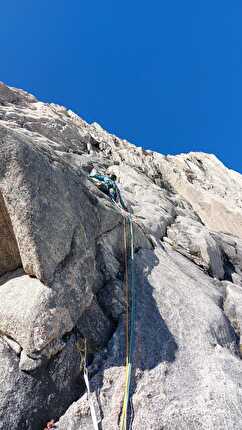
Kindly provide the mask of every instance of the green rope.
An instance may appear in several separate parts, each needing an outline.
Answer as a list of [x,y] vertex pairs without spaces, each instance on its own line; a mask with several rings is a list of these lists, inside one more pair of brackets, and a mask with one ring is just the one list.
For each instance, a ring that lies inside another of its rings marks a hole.
[[[134,241],[133,228],[132,219],[129,214],[129,222],[130,256],[130,291],[131,301],[130,324],[130,332],[129,334],[130,340],[128,356],[128,378],[126,396],[126,409],[128,413],[128,408],[130,399],[131,391],[131,386],[132,366],[133,356],[135,337],[135,331],[136,309],[136,295],[134,281],[134,264],[133,266],[134,258]],[[127,413],[126,418],[124,425],[124,430],[128,429],[127,428],[128,420],[128,415]]]

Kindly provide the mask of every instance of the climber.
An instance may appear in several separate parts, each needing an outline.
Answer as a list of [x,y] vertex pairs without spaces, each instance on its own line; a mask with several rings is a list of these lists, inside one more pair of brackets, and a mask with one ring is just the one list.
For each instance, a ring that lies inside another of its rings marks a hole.
[[116,203],[120,203],[121,207],[125,210],[127,210],[127,207],[122,197],[118,186],[116,182],[117,178],[115,174],[107,175],[99,175],[94,168],[89,175],[89,177],[95,184],[100,190],[110,197],[112,201]]

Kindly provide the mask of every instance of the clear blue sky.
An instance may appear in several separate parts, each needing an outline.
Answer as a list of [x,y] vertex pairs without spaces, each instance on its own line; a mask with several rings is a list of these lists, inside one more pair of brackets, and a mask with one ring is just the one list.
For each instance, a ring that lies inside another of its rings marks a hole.
[[96,121],[110,131],[138,145],[165,153],[176,153],[192,151],[201,151],[214,153],[230,167],[242,172],[242,50],[242,5],[241,0],[95,0],[7,0],[1,2],[0,17],[0,80],[10,85],[23,88],[45,101],[51,101],[65,105],[78,113],[89,122]]

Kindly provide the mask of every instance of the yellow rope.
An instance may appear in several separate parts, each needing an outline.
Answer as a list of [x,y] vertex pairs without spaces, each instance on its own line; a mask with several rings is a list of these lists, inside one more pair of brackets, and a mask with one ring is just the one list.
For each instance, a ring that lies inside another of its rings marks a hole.
[[[127,226],[126,222],[127,220],[125,217],[124,222],[124,242],[125,264],[125,283],[126,305],[126,353],[125,376],[125,392],[123,402],[121,419],[120,424],[120,430],[127,430],[128,418],[128,410],[130,391],[130,387],[132,367],[132,350],[133,336],[135,312],[133,287],[133,267],[132,265],[131,283],[132,283],[131,287],[132,305],[131,314],[129,310],[129,288],[128,265],[128,260],[129,258],[127,248]],[[132,220],[129,215],[130,238],[131,264],[133,264],[133,233]],[[129,332],[131,329],[131,337],[130,339]],[[129,320],[131,315],[131,324],[131,326]]]
[[126,338],[126,365],[128,362],[129,342],[129,297],[128,278],[128,264],[127,245],[127,230],[126,219],[124,219],[124,240],[125,260],[125,295],[126,301],[125,299],[126,305],[126,328],[125,332]]
[[125,285],[126,309],[125,331],[126,341],[126,353],[125,376],[125,386],[124,393],[125,393],[123,401],[122,412],[120,426],[120,430],[126,430],[127,425],[127,420],[128,398],[128,394],[129,372],[129,318],[129,301],[128,278],[128,270],[127,241],[127,237],[126,218],[124,218],[124,245],[125,267],[125,277],[124,281]]

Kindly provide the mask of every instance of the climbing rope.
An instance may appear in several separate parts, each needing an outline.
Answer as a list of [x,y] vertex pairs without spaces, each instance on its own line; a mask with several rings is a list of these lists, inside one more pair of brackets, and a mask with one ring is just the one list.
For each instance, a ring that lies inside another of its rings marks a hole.
[[[125,376],[125,386],[124,395],[120,425],[120,430],[127,430],[128,422],[128,412],[130,397],[131,385],[132,367],[132,363],[135,335],[135,325],[136,301],[134,283],[134,272],[133,268],[134,252],[134,244],[133,227],[131,215],[128,216],[129,227],[130,251],[130,255],[128,255],[127,244],[127,230],[126,217],[124,220],[124,240],[125,262],[125,284],[126,306],[125,331],[126,341],[126,353]],[[128,260],[128,256],[130,263],[130,285],[129,287]],[[131,300],[131,308],[129,311],[130,305]]]
[[[127,430],[129,420],[128,413],[129,405],[130,401],[132,368],[132,362],[135,338],[135,325],[136,303],[136,298],[134,282],[134,268],[133,264],[134,260],[134,244],[133,223],[131,214],[126,212],[115,202],[113,201],[124,217],[124,261],[125,268],[124,278],[126,310],[125,315],[125,340],[126,348],[125,371],[125,385],[124,394],[120,424],[120,430]],[[87,395],[92,419],[94,430],[99,430],[98,422],[95,411],[95,409],[91,395],[89,382],[88,371],[86,364],[87,349],[86,344],[86,338],[85,341],[84,368],[84,378],[87,390]],[[130,250],[128,250],[128,240],[129,238]],[[127,228],[127,220],[129,227],[129,232]]]

